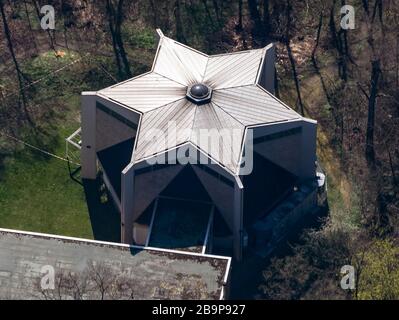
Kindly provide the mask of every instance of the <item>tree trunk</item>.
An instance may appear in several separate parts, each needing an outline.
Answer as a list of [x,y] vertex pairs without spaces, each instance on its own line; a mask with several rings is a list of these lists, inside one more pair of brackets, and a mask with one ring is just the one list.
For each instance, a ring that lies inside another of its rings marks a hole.
[[118,70],[118,75],[120,80],[132,77],[130,67],[124,47],[121,32],[121,28],[123,17],[123,0],[119,0],[116,6],[113,4],[112,0],[107,0],[107,11],[109,26],[111,34],[114,53]]
[[258,8],[258,4],[257,0],[248,0],[248,7],[252,22],[253,20],[252,36],[254,40],[258,40],[262,46],[266,44],[267,40],[266,37],[267,36],[264,31],[264,26],[262,22],[260,14]]
[[113,7],[110,0],[107,0],[107,9],[108,21],[111,34],[113,49],[115,57],[117,67],[118,71],[118,77],[120,81],[124,78],[124,74],[121,63],[118,49],[116,39],[114,27],[114,16],[115,16]]
[[187,42],[185,37],[184,35],[183,24],[181,18],[181,13],[180,0],[176,0],[175,3],[175,8],[174,13],[176,21],[176,33],[177,41],[184,43],[186,43]]
[[203,6],[204,4],[205,11],[208,17],[208,19],[211,25],[213,30],[215,30],[215,27],[213,19],[207,3],[207,0],[202,0]]
[[371,166],[373,166],[375,162],[374,137],[375,115],[375,110],[376,100],[378,92],[378,83],[381,72],[380,65],[380,60],[373,60],[372,62],[371,85],[369,98],[368,105],[368,118],[367,122],[366,143],[366,157],[367,163]]
[[316,59],[315,57],[317,49],[319,45],[320,38],[323,21],[323,14],[321,11],[320,15],[319,22],[317,30],[316,41],[315,45],[312,51],[311,58],[313,62],[314,65],[316,65]]
[[392,176],[393,184],[395,186],[399,185],[397,180],[394,166],[391,153],[389,150],[389,148],[385,145],[388,155],[389,162]]
[[[347,30],[341,28],[340,32],[341,31],[343,35],[343,42],[344,42],[342,47],[343,49],[343,54],[345,59],[350,56],[349,52],[348,35],[348,34]],[[341,3],[342,6],[346,5],[346,0],[342,0]]]
[[377,12],[378,10],[378,14],[381,25],[383,24],[383,4],[382,0],[376,0],[375,3],[373,10],[372,22],[374,22]]
[[276,97],[280,99],[279,83],[278,78],[276,67],[274,73],[275,73],[274,78],[275,94]]
[[217,20],[217,22],[220,28],[221,24],[222,25],[220,13],[221,13],[221,11],[218,4],[217,0],[213,0],[213,5]]
[[[335,23],[335,7],[336,1],[334,0],[332,6],[330,10],[330,21],[329,23],[330,31],[333,41],[334,45],[338,52],[338,67],[339,77],[346,82],[347,80],[347,69],[346,58],[343,50],[343,46],[341,40],[340,34],[338,34]],[[341,31],[343,31],[342,28]]]
[[7,20],[4,8],[4,4],[3,0],[0,0],[0,9],[1,15],[3,22],[4,32],[7,40],[7,44],[14,64],[17,75],[18,82],[20,91],[20,96],[22,100],[22,104],[24,112],[25,115],[27,120],[31,123],[33,123],[32,122],[29,116],[27,108],[27,101],[24,88],[24,80],[23,82],[24,77],[25,77],[20,68],[15,52],[12,41],[11,34],[7,21]]
[[132,76],[132,75],[124,46],[122,37],[121,28],[123,20],[123,6],[124,0],[119,0],[117,13],[116,18],[116,25],[115,29],[116,33],[116,41],[119,48],[119,51],[124,67],[125,74],[127,78],[133,77]]
[[369,1],[367,0],[362,0],[363,9],[364,9],[367,15],[369,15]]
[[158,22],[158,15],[157,8],[154,2],[154,0],[150,0],[149,3],[150,1],[150,6],[152,11],[153,21],[153,25],[155,28],[159,27]]
[[270,34],[270,19],[269,4],[269,0],[263,0],[263,23],[264,33],[266,36],[265,42],[268,42]]
[[397,42],[396,45],[396,87],[399,88],[399,36],[398,34],[396,41]]
[[242,21],[243,11],[243,0],[239,0],[238,5],[238,24],[237,29],[238,31],[242,31],[243,27]]
[[31,34],[33,44],[35,48],[36,54],[39,54],[39,51],[36,42],[35,36],[33,30],[29,13],[28,7],[26,1],[24,1],[24,7],[28,22],[29,29]]
[[285,39],[285,43],[289,59],[291,64],[295,86],[297,94],[298,101],[300,109],[301,115],[304,116],[304,107],[303,102],[301,96],[300,87],[294,59],[290,45],[290,40],[291,18],[291,12],[292,8],[289,0],[287,0],[286,16],[287,22],[287,26]]
[[[46,31],[48,35],[50,43],[50,48],[55,52],[56,52],[55,45],[54,46],[55,41],[52,35],[50,30],[48,28]],[[39,21],[40,23],[42,16],[41,18],[40,8],[40,4],[35,0],[33,0],[33,4],[35,8],[36,12]]]

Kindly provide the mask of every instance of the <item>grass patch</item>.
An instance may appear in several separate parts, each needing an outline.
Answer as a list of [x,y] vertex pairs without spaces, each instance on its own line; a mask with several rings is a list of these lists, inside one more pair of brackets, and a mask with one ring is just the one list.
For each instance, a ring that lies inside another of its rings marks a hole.
[[33,154],[26,150],[20,152],[13,158],[8,158],[4,169],[5,173],[1,180],[0,189],[0,226],[6,228],[88,238],[92,239],[93,235],[84,193],[83,187],[71,180],[68,174],[66,163],[56,159],[51,159]]
[[[0,173],[0,227],[86,238],[93,239],[93,233],[83,187],[70,179],[66,162],[50,157],[14,141],[6,140],[0,146],[0,152],[4,157]],[[75,54],[67,54],[61,58],[55,57],[54,52],[49,52],[26,62],[24,70],[31,79],[46,78],[30,90],[32,100],[36,101],[34,112],[36,129],[28,126],[19,129],[19,137],[25,141],[63,157],[65,156],[65,138],[79,127],[79,94],[81,85],[84,81],[89,67],[82,68],[76,64],[52,76],[47,77],[54,70],[68,64],[78,58]],[[12,151],[7,151],[7,145],[13,145]]]
[[[0,178],[0,227],[7,228],[87,238],[93,239],[93,235],[83,187],[70,179],[66,162],[50,157],[24,147],[15,153],[13,157],[7,157],[4,163],[3,172]],[[59,134],[56,138],[56,144],[54,152],[59,155],[64,155],[65,145],[63,135],[73,127],[72,121],[60,127]]]

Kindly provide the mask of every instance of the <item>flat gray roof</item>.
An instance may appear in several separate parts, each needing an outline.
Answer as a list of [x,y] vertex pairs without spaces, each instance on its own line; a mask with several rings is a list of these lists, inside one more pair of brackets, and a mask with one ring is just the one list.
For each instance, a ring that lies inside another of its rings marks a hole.
[[[150,299],[220,299],[223,294],[223,289],[230,267],[230,258],[207,255],[203,255],[151,248],[143,248],[132,246],[65,237],[28,233],[4,229],[0,229],[0,299],[41,299],[45,298],[40,286],[40,281],[44,275],[42,267],[47,265],[54,266],[56,283],[68,276],[72,279],[79,279],[80,283],[102,270],[103,278],[114,279],[125,285],[123,293],[117,298]],[[101,298],[99,290],[88,290],[82,298],[93,299]],[[46,291],[48,297],[53,297],[58,295],[53,291]],[[117,295],[106,295],[104,297],[109,299]]]

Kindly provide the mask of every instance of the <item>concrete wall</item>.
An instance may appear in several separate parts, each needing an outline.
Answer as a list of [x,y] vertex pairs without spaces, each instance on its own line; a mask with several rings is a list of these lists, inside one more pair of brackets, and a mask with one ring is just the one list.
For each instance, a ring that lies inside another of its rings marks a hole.
[[115,103],[95,92],[83,92],[81,98],[81,118],[82,138],[81,161],[82,169],[81,174],[82,178],[89,179],[95,179],[97,174],[97,159],[96,152],[125,140],[131,137],[135,137],[136,131],[102,111],[98,109],[98,103],[100,103],[108,109],[134,124],[138,125],[140,118],[140,114],[121,105]]
[[155,169],[157,170],[138,174],[135,177],[135,184],[136,186],[134,196],[134,206],[133,219],[136,220],[145,210],[159,195],[171,182],[179,173],[183,168],[183,166],[177,165],[166,165],[159,169]]
[[81,164],[82,168],[81,173],[82,178],[87,179],[95,179],[97,174],[96,147],[96,96],[95,92],[83,92],[81,98],[81,119],[82,137],[81,160]]
[[234,210],[234,188],[225,184],[210,174],[199,168],[194,165],[193,169],[195,173],[208,193],[213,202],[220,212],[228,226],[229,226],[230,230],[234,230],[234,218],[233,214]]
[[133,217],[134,209],[134,204],[135,182],[135,174],[133,164],[131,164],[122,171],[121,188],[121,243],[132,244],[133,240],[133,225],[134,221]]
[[297,134],[291,135],[260,143],[259,143],[254,146],[254,150],[265,158],[285,169],[293,173],[298,176],[301,169],[301,154],[302,134],[297,132]]
[[136,134],[136,130],[123,123],[119,121],[115,118],[98,108],[97,107],[96,114],[96,120],[97,124],[96,129],[96,135],[97,139],[96,150],[97,152],[112,146],[126,140],[130,138],[134,138]]
[[316,165],[315,163],[317,159],[316,153],[317,145],[317,122],[313,120],[308,119],[304,119],[302,123],[302,140],[301,147],[302,145],[301,154],[301,172],[303,178],[313,178],[315,175]]
[[[124,170],[122,178],[122,241],[130,244],[133,240],[133,229],[134,223],[147,208],[172,181],[180,173],[184,166],[180,165],[167,165],[159,167],[152,171],[141,172],[131,164]],[[193,164],[193,170],[208,193],[216,207],[218,208],[232,232],[234,236],[234,254],[237,259],[241,259],[242,248],[243,200],[243,187],[241,183],[227,184],[216,177]]]
[[262,86],[264,88],[269,92],[273,94],[275,93],[275,58],[276,54],[275,50],[275,46],[274,44],[270,44],[265,48],[266,50],[264,58],[262,65],[262,69],[258,80],[258,84]]
[[233,234],[233,242],[234,256],[237,260],[241,260],[242,256],[242,245],[243,223],[243,192],[244,188],[239,177],[235,177],[235,181],[232,186],[226,184],[207,172],[194,165],[193,167],[194,171],[207,191],[213,202],[223,217]]
[[[276,134],[282,134],[282,136],[275,139],[259,143],[254,146],[255,151],[274,163],[282,167],[295,175],[302,180],[313,178],[315,177],[316,146],[317,126],[317,122],[306,118],[298,120],[256,127],[253,128],[253,137],[254,141],[259,138]],[[301,132],[284,136],[284,131],[293,130],[300,128]]]
[[121,228],[122,242],[131,244],[133,241],[133,227],[134,223],[146,209],[159,195],[177,175],[181,171],[183,167],[178,165],[174,165],[170,166],[166,165],[163,168],[142,173],[136,171],[135,166],[131,163],[122,173],[122,190],[121,201],[122,205],[121,220]]

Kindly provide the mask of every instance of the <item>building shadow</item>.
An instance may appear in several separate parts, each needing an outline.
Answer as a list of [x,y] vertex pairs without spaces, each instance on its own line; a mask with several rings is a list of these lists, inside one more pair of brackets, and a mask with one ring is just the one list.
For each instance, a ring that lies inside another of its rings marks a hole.
[[120,227],[121,220],[120,219],[120,214],[113,204],[112,199],[107,193],[106,189],[103,185],[100,178],[95,179],[97,180],[89,180],[83,179],[82,181],[86,198],[94,239],[102,241],[117,242],[119,243],[121,238]]

